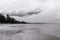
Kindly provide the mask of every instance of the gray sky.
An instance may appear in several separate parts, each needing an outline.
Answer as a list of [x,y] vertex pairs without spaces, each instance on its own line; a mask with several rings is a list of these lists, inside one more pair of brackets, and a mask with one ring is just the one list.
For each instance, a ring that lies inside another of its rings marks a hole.
[[30,22],[43,22],[47,23],[45,22],[50,23],[60,23],[60,0],[0,0],[0,10],[13,10],[20,11],[18,10],[22,8],[23,9],[32,9],[39,8],[43,11],[42,12],[38,14],[25,17],[13,17],[16,19],[20,21],[22,20]]

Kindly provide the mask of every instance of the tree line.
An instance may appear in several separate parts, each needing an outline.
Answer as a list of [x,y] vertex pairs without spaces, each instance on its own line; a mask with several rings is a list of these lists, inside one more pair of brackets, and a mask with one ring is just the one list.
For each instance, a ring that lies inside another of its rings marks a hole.
[[24,23],[24,24],[28,22],[21,21],[21,22],[16,20],[8,15],[7,13],[6,16],[8,17],[4,18],[6,17],[1,13],[0,14],[0,23],[4,23],[2,24],[7,23],[13,24],[18,23]]

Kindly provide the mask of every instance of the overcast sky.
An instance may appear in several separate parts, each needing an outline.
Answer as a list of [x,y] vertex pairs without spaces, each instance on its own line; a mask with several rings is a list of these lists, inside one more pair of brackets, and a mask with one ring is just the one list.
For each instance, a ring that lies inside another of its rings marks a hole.
[[41,22],[45,23],[43,22],[47,23],[45,22],[50,23],[60,23],[60,0],[0,0],[0,10],[18,10],[22,8],[23,9],[32,9],[39,8],[43,11],[38,14],[24,17],[13,17],[16,19],[20,21],[21,20],[27,21],[30,22]]

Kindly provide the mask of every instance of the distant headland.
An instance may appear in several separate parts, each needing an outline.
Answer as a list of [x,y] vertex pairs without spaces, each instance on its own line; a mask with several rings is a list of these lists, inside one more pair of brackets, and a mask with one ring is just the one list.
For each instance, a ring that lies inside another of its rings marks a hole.
[[6,18],[1,12],[0,15],[0,24],[19,24],[17,23],[22,24],[27,24],[29,22],[20,21],[22,22],[15,20],[17,19],[15,19],[11,17],[7,14],[6,13]]

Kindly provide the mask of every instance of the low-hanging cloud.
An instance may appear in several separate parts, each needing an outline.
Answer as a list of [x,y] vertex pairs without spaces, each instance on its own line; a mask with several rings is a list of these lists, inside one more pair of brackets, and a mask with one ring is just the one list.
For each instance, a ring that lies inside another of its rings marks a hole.
[[12,12],[8,15],[13,16],[17,16],[21,17],[33,15],[35,14],[35,15],[41,12],[41,10],[39,9],[33,9],[35,10],[30,10],[26,12],[26,10],[24,11],[22,10],[21,12],[21,10],[17,12],[15,11]]

